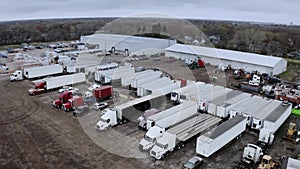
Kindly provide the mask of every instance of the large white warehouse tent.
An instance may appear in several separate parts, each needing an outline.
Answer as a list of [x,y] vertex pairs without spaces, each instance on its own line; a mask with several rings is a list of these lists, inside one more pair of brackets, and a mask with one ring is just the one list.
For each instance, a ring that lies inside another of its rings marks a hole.
[[277,57],[263,55],[251,53],[220,49],[206,47],[187,45],[179,44],[175,44],[165,49],[165,56],[178,58],[185,59],[194,59],[199,56],[205,63],[209,63],[212,65],[221,66],[226,65],[224,66],[230,65],[234,69],[243,69],[248,72],[257,71],[261,73],[267,73],[270,75],[277,75],[285,71],[287,67],[287,61],[281,58]]
[[80,42],[87,44],[99,45],[99,49],[106,51],[112,50],[114,47],[115,51],[124,52],[127,50],[129,55],[138,54],[136,55],[143,54],[152,54],[162,52],[168,47],[176,43],[176,40],[166,39],[151,38],[126,35],[110,34],[92,34],[94,35],[81,36],[80,38]]

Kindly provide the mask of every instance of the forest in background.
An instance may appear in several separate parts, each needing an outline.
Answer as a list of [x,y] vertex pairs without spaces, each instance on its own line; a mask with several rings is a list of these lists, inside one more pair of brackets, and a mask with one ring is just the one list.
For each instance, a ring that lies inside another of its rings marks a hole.
[[300,59],[300,26],[286,25],[278,25],[263,23],[240,22],[234,21],[190,20],[165,19],[149,18],[79,18],[77,19],[58,19],[36,20],[14,21],[0,22],[0,46],[6,45],[36,42],[48,42],[78,40],[83,35],[92,34],[96,32],[114,33],[131,35],[150,36],[164,35],[160,37],[166,37],[175,38],[184,43],[188,44],[205,45],[209,44],[217,48],[230,49],[240,51],[283,57],[288,57],[294,59]]

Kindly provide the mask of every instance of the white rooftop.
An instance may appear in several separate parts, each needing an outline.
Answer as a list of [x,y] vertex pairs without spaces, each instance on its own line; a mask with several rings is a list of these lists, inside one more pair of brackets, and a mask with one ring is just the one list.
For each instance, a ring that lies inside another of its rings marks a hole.
[[184,53],[192,54],[202,56],[208,57],[219,58],[225,60],[232,60],[245,63],[249,63],[257,65],[262,65],[268,67],[273,67],[283,58],[276,57],[257,54],[252,53],[242,52],[230,50],[220,49],[207,47],[188,45],[179,44],[175,44],[165,49],[166,51],[170,51]]

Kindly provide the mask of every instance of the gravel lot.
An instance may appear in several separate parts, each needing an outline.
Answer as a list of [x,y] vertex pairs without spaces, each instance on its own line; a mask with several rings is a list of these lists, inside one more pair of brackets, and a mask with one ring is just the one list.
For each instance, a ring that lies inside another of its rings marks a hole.
[[[148,153],[143,153],[138,150],[138,143],[145,133],[137,129],[137,123],[131,122],[111,129],[105,132],[98,132],[94,127],[101,113],[100,111],[91,111],[84,116],[77,118],[73,117],[72,113],[67,113],[52,107],[51,102],[59,95],[56,91],[36,96],[28,97],[28,89],[32,86],[31,82],[27,80],[16,82],[8,82],[8,75],[1,75],[0,80],[0,136],[1,140],[0,149],[0,168],[109,168],[116,169],[131,168],[157,168],[164,169],[175,168],[173,169],[181,168],[185,161],[196,154],[195,150],[196,138],[192,139],[183,149],[174,152],[163,160],[155,160],[150,157]],[[232,75],[230,73],[214,73],[214,67],[206,68],[200,68],[192,70],[186,67],[183,61],[168,62],[166,57],[160,57],[155,59],[151,58],[143,60],[129,62],[135,66],[143,66],[151,68],[160,68],[175,78],[185,77],[187,79],[210,82],[210,77],[214,76],[218,77],[217,84],[228,84],[232,83]],[[225,169],[233,167],[234,162],[241,159],[244,146],[248,143],[256,143],[259,134],[252,131],[246,131],[242,138],[235,140],[210,157],[204,159],[206,168],[212,169],[223,168]],[[300,152],[299,145],[285,141],[281,141],[281,137],[285,132],[288,122],[296,119],[292,115],[279,130],[275,139],[275,142],[268,153],[277,159],[281,157],[283,167],[286,163],[286,157],[294,156]],[[84,54],[79,56],[78,60],[81,64],[114,61],[121,63],[125,59],[121,56],[117,56],[99,57],[92,54]],[[119,98],[108,102],[112,105],[121,102],[125,102],[128,98]],[[88,85],[81,84],[78,88],[84,90]],[[225,83],[221,79],[226,78],[229,82]],[[121,91],[126,93],[127,89],[122,89]]]

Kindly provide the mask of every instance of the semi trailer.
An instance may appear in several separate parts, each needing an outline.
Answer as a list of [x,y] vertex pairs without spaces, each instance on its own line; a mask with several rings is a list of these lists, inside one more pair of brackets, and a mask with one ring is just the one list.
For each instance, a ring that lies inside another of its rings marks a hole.
[[151,94],[153,90],[160,88],[169,84],[173,82],[169,79],[171,78],[163,77],[162,78],[154,79],[145,84],[138,85],[137,90],[137,96],[141,97],[144,96]]
[[64,69],[63,70],[63,66],[58,64],[55,64],[51,65],[42,66],[26,68],[22,71],[23,70],[18,70],[14,72],[12,76],[10,76],[10,81],[15,81],[22,80],[25,78],[31,79],[34,78],[43,77],[52,75],[57,74],[62,74]]
[[207,113],[223,118],[227,118],[228,116],[228,114],[218,114],[217,108],[219,105],[223,105],[227,99],[228,100],[233,99],[233,98],[238,96],[242,94],[242,92],[241,91],[233,90],[225,94],[215,98],[211,100],[208,104]]
[[143,150],[149,150],[155,144],[157,139],[161,137],[165,130],[174,125],[180,122],[198,114],[197,110],[197,106],[196,102],[190,101],[188,101],[183,103],[165,110],[158,113],[147,118],[146,129],[148,129],[147,133],[143,136],[145,137],[140,141],[140,148]]
[[246,129],[246,118],[241,116],[235,116],[235,117],[223,123],[197,138],[196,149],[196,153],[201,155],[205,157],[208,157],[219,150],[234,139],[241,136],[241,135]]
[[163,95],[150,95],[132,100],[123,104],[117,105],[113,108],[107,108],[103,110],[103,114],[100,119],[97,123],[95,127],[99,130],[106,130],[110,127],[120,125],[129,121],[129,120],[136,121],[137,118],[146,110],[151,108],[155,108],[160,109],[161,107],[165,107],[166,101],[166,97]]
[[96,71],[95,74],[95,81],[103,84],[107,84],[113,82],[111,81],[116,80],[124,78],[132,78],[134,75],[134,67],[125,66],[122,66],[112,69],[100,71]]
[[254,95],[244,100],[242,101],[244,102],[238,102],[238,103],[234,105],[229,108],[229,114],[230,118],[231,118],[237,115],[241,115],[241,111],[242,113],[243,111],[248,109],[250,107],[255,107],[255,103],[261,99],[262,97]]
[[206,84],[203,82],[197,82],[190,84],[186,86],[175,90],[171,92],[171,101],[175,102],[176,103],[180,103],[184,101],[188,100],[189,97],[186,95],[189,95],[193,93],[196,93],[197,95],[196,91],[197,91],[202,87],[200,86],[204,86]]
[[229,117],[229,112],[230,108],[237,104],[242,102],[248,98],[252,97],[251,96],[251,94],[245,93],[241,93],[241,94],[233,98],[229,99],[228,99],[222,104],[221,105],[217,105],[217,116],[222,117]]
[[152,108],[147,110],[139,117],[138,117],[137,121],[139,122],[138,124],[138,128],[142,130],[147,130],[147,118],[151,116],[160,112],[161,111],[155,108]]
[[78,83],[85,82],[86,78],[84,73],[75,73],[77,74],[66,75],[54,77],[48,78],[46,78],[34,84],[35,88],[29,89],[29,95],[34,95],[41,94],[53,89],[56,89],[63,86],[72,85]]
[[170,128],[165,132],[163,133],[162,137],[158,139],[154,147],[151,149],[150,154],[152,156],[156,159],[161,159],[168,155],[173,151],[177,149],[178,150],[184,147],[189,140],[195,136],[203,133],[218,125],[220,123],[221,119],[207,114],[201,114],[193,118],[183,122]]
[[113,87],[109,85],[105,85],[107,86],[102,86],[98,88],[93,89],[93,96],[96,100],[97,101],[98,101],[108,98],[112,97],[113,93]]
[[136,73],[132,80],[131,79],[130,87],[133,88],[137,89],[139,84],[141,83],[138,81],[142,81],[141,80],[151,76],[156,76],[156,74],[162,75],[162,72],[160,71],[147,70],[140,72]]

